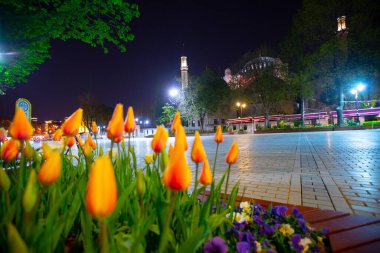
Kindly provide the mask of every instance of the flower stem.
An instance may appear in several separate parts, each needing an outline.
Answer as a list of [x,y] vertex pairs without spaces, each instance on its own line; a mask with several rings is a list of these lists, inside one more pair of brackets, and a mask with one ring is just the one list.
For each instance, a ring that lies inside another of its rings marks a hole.
[[109,251],[108,239],[107,232],[107,227],[106,223],[104,219],[103,218],[100,222],[100,238],[99,236],[100,242],[100,248],[101,246],[100,252],[103,253],[108,253]]
[[159,247],[159,253],[167,251],[166,249],[165,251],[165,246],[167,245],[168,237],[169,236],[168,233],[170,228],[170,224],[172,220],[172,216],[174,209],[175,204],[177,195],[177,192],[168,190],[171,192],[168,194],[170,199],[170,204],[166,222],[165,226],[163,230],[163,233],[160,240]]
[[197,182],[198,177],[199,163],[196,163],[195,179],[194,184],[194,188],[193,192],[196,194],[197,186],[198,185]]
[[214,181],[215,172],[217,157],[218,155],[219,143],[217,143],[216,151],[214,159],[213,170],[212,175]]
[[231,164],[229,164],[227,173],[227,178],[225,188],[224,194],[224,198],[223,205],[227,200],[227,193],[229,181],[230,172]]

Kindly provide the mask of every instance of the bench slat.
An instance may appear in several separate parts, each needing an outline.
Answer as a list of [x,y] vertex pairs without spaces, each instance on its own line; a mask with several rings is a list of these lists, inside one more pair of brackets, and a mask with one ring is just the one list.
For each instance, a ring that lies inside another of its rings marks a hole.
[[350,215],[349,213],[333,211],[331,210],[317,210],[319,211],[311,212],[304,214],[305,220],[309,222],[311,224],[318,222],[325,221],[332,219],[335,219],[341,217]]

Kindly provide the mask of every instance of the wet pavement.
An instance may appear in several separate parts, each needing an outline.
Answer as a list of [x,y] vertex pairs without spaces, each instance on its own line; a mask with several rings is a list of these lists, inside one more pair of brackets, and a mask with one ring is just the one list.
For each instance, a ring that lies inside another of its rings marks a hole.
[[[270,134],[255,135],[251,134],[239,135],[224,135],[225,141],[220,145],[216,173],[216,179],[220,178],[227,167],[225,157],[232,142],[236,140],[240,149],[238,162],[231,168],[230,185],[240,182],[239,193],[245,192],[245,196],[266,200],[355,213],[380,216],[380,130],[357,130],[351,131]],[[138,163],[142,165],[145,154],[152,153],[150,146],[151,138],[136,138],[131,141],[139,158]],[[202,140],[212,167],[216,148],[213,136],[202,136]],[[99,140],[99,144],[103,146],[106,151],[109,147],[109,140]],[[194,137],[188,137],[189,147],[188,158]],[[189,158],[193,173],[196,168]],[[174,143],[174,138],[169,138],[170,143]]]

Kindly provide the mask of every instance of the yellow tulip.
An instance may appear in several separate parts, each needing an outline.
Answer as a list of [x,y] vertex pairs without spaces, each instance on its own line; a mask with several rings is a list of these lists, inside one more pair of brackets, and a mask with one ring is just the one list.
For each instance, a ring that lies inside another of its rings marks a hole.
[[94,163],[90,172],[87,188],[86,199],[86,207],[88,211],[93,217],[97,218],[106,217],[112,213],[116,206],[117,200],[117,188],[116,181],[113,168],[112,163],[109,156],[104,156],[96,159],[95,163]]
[[147,164],[151,164],[153,160],[153,154],[146,154],[145,157],[145,161]]
[[61,157],[59,153],[55,151],[52,151],[51,153],[41,167],[41,168],[38,174],[38,179],[42,185],[49,185],[53,183],[57,180],[61,173],[62,166],[62,162]]
[[62,129],[57,129],[54,134],[53,136],[53,140],[56,141],[60,141],[63,134],[63,133]]
[[24,191],[22,203],[24,208],[26,212],[28,212],[32,211],[33,207],[34,207],[37,200],[38,194],[37,176],[35,171],[33,168],[30,172],[28,180],[26,187]]

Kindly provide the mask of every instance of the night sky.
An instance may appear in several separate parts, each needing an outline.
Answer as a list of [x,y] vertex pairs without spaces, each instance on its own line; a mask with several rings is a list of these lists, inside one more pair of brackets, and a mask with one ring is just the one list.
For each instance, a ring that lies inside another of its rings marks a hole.
[[98,102],[113,107],[120,102],[126,106],[131,105],[138,111],[153,112],[153,107],[167,100],[167,90],[174,85],[175,79],[180,76],[180,58],[184,53],[188,58],[189,74],[199,74],[207,67],[215,69],[222,77],[224,69],[235,63],[246,52],[254,49],[264,43],[274,46],[287,34],[291,26],[293,16],[301,6],[301,0],[277,1],[211,1],[207,0],[187,1],[151,0],[153,1],[138,1],[141,14],[139,19],[134,20],[131,25],[135,40],[127,44],[127,52],[123,54],[112,46],[108,54],[104,54],[102,48],[95,48],[77,41],[52,41],[51,58],[28,78],[28,83],[19,85],[4,96],[0,96],[0,118],[11,118],[14,112],[14,103],[20,96],[29,99],[32,104],[34,117],[38,117],[39,121],[50,119],[62,119],[72,113],[79,105],[78,96],[85,93],[93,94]]

